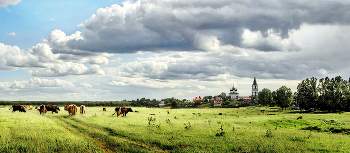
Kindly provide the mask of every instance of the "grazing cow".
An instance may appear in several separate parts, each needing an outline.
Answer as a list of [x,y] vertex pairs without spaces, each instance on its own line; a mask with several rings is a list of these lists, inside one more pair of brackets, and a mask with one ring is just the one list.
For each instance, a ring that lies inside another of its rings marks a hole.
[[67,110],[70,116],[75,116],[77,112],[77,108],[78,109],[76,105],[73,104],[68,106],[66,104],[65,108],[66,112]]
[[33,106],[31,104],[29,107],[29,110],[32,110],[33,108]]
[[36,106],[35,109],[38,109],[38,106]]
[[133,112],[134,111],[130,108],[124,108],[126,107],[122,108],[121,109],[121,114],[123,114],[123,116],[127,116],[125,115],[129,112]]
[[45,105],[41,105],[39,109],[40,114],[46,114],[47,110]]
[[116,112],[117,114],[117,118],[121,113],[121,111],[122,107],[116,107],[115,109],[115,113],[111,115],[115,115]]
[[106,108],[103,108],[103,111],[106,111]]
[[115,113],[112,115],[114,115],[116,112],[118,117],[120,114],[123,114],[123,116],[127,116],[125,115],[129,112],[133,112],[134,111],[130,108],[120,107],[116,107],[115,109]]
[[47,111],[52,111],[52,113],[53,115],[53,112],[58,113],[58,111],[60,111],[59,107],[58,106],[46,105],[45,106]]
[[297,120],[302,119],[302,116],[301,116],[297,118]]
[[80,114],[85,114],[86,108],[84,105],[81,105],[80,108]]
[[[20,112],[26,112],[25,108],[26,109],[24,106],[18,105],[14,105],[12,106],[13,112],[14,112],[18,110]],[[11,109],[10,107],[9,111]]]

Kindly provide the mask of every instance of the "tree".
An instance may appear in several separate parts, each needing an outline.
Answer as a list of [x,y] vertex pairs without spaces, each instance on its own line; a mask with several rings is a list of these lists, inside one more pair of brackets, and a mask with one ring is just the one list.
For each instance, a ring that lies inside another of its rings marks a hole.
[[318,99],[319,95],[318,94],[317,79],[314,77],[312,77],[312,78],[304,80],[300,83],[298,84],[297,89],[296,97],[296,101],[300,108],[306,109],[307,110],[311,108],[318,108],[319,102],[318,104]]
[[349,78],[349,81],[343,80],[341,76],[337,76],[337,77],[330,79],[328,77],[320,79],[318,87],[319,93],[320,94],[319,99],[320,109],[324,110],[333,111],[345,111],[350,110],[350,101],[349,103],[350,93],[349,84],[350,80]]
[[263,89],[258,94],[258,103],[264,106],[269,106],[273,107],[274,105],[274,103],[271,91],[269,89],[265,88]]
[[226,99],[226,94],[227,93],[223,92],[219,95],[217,96],[220,97],[224,100],[222,101],[225,102],[227,98]]
[[282,109],[283,111],[283,107],[286,111],[286,108],[290,106],[292,102],[292,93],[291,89],[286,87],[287,86],[284,86],[280,87],[280,88],[276,90],[276,100],[277,98],[276,104],[280,106]]

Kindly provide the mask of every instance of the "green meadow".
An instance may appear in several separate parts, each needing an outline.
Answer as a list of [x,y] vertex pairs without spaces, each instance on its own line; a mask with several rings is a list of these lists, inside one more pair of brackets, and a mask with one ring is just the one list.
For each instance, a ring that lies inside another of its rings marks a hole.
[[[199,108],[177,109],[136,107],[132,108],[135,112],[129,112],[126,117],[113,116],[114,107],[106,107],[107,111],[102,111],[102,107],[86,107],[86,114],[78,114],[74,116],[68,116],[68,112],[62,108],[58,114],[49,112],[41,116],[37,110],[29,110],[25,113],[9,110],[10,106],[0,106],[0,152],[350,152],[350,112],[338,113],[307,113],[291,110],[283,111],[278,108],[263,108],[256,107],[236,108]],[[302,115],[302,119],[296,119]],[[261,112],[261,108],[266,112]]]

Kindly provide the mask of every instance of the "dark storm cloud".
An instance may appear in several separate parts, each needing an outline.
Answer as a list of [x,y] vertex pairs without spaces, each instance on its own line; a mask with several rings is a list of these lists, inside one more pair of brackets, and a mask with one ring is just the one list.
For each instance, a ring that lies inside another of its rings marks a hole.
[[[124,2],[123,5],[112,5],[111,7],[99,9],[96,14],[80,25],[85,29],[81,34],[84,39],[72,40],[68,40],[67,49],[75,49],[93,52],[128,53],[133,53],[141,50],[146,51],[173,50],[180,50],[184,51],[193,50],[207,50],[200,45],[207,42],[199,42],[200,37],[207,36],[212,36],[217,37],[221,44],[243,47],[241,35],[244,29],[248,29],[252,31],[260,31],[264,37],[268,36],[268,30],[272,29],[277,34],[283,39],[289,37],[289,31],[294,29],[299,29],[302,24],[349,24],[350,12],[350,6],[348,2],[323,1],[276,1],[274,2],[268,1],[182,1],[149,1]],[[269,44],[261,44],[253,47],[262,51],[274,51],[281,49]]]

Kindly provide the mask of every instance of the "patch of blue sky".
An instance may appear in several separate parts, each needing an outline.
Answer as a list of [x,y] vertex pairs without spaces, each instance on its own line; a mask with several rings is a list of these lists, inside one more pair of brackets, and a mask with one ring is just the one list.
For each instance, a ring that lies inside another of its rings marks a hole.
[[0,82],[12,82],[16,80],[16,81],[29,80],[30,78],[34,78],[32,76],[23,70],[9,70],[3,71],[5,70],[0,70]]
[[[82,31],[82,28],[77,27],[77,25],[89,19],[92,14],[96,14],[97,9],[111,6],[113,4],[120,4],[122,0],[84,1],[60,0],[51,1],[43,0],[33,1],[35,0],[24,0],[14,6],[10,5],[5,8],[0,8],[0,42],[6,45],[14,45],[18,46],[22,49],[27,49],[37,44],[43,38],[47,39],[48,36],[53,30],[58,29],[69,35],[78,31]],[[17,35],[16,36],[6,35],[13,32]]]

